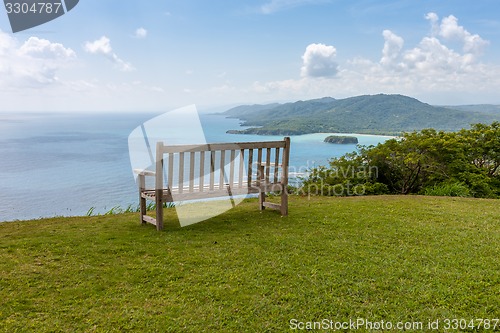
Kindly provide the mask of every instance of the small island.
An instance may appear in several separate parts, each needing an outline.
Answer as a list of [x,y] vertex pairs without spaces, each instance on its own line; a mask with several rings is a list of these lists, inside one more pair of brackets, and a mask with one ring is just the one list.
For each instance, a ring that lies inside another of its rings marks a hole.
[[324,142],[328,143],[337,144],[358,144],[358,139],[357,137],[347,136],[337,136],[333,135],[326,138],[325,138]]

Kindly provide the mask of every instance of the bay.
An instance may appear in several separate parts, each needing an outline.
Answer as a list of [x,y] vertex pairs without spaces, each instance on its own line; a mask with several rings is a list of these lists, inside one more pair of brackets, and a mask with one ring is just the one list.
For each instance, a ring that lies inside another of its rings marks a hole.
[[[9,221],[58,216],[83,216],[94,206],[94,213],[104,213],[116,207],[138,206],[137,191],[132,172],[128,152],[128,135],[135,128],[156,114],[135,113],[121,114],[113,113],[99,114],[22,113],[0,113],[0,221]],[[291,137],[290,170],[292,177],[303,174],[312,167],[327,164],[328,159],[356,150],[356,145],[339,145],[324,143],[323,140],[333,133],[317,133]],[[234,142],[276,140],[282,140],[282,136],[266,136],[235,134],[226,134],[227,130],[240,128],[239,120],[226,118],[221,115],[200,114],[200,118],[207,142]],[[375,145],[390,138],[383,136],[352,134],[357,137],[360,145]]]

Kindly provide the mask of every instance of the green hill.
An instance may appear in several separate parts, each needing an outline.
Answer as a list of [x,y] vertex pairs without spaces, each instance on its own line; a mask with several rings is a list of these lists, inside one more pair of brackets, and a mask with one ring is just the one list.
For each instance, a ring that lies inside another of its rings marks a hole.
[[468,127],[473,123],[490,123],[496,120],[500,120],[500,113],[483,112],[469,109],[459,110],[444,107],[432,106],[407,96],[378,94],[380,95],[367,95],[341,99],[326,98],[275,105],[259,105],[234,108],[224,112],[229,117],[243,119],[243,126],[258,126],[258,128],[251,128],[239,131],[236,133],[282,135],[321,132],[383,134],[395,134],[427,128],[433,128],[440,130],[453,131]]
[[[325,318],[342,322],[360,318],[380,322],[423,322],[459,318],[469,320],[498,318],[500,272],[500,206],[496,200],[407,196],[354,197],[349,198],[305,197],[291,196],[290,215],[284,219],[273,211],[258,211],[255,198],[217,217],[182,229],[169,224],[164,232],[157,232],[153,226],[141,226],[137,214],[47,219],[36,221],[0,223],[0,332],[290,332],[290,320],[313,321]],[[168,220],[173,218],[173,209],[165,209]],[[359,332],[374,331],[360,327]]]
[[445,107],[458,110],[473,112],[478,112],[488,114],[496,115],[500,115],[500,105],[482,104],[478,104],[480,105],[467,105],[449,106],[445,106]]
[[230,116],[234,116],[232,115],[238,116],[234,118],[245,116],[249,116],[255,112],[271,109],[276,107],[280,105],[281,104],[275,103],[271,104],[267,104],[263,105],[258,104],[250,105],[243,105],[235,107],[225,112]]

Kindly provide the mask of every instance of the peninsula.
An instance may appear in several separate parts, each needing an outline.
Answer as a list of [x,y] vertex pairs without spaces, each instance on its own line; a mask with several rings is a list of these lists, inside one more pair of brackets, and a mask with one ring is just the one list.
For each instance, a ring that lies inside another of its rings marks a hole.
[[242,120],[242,126],[252,126],[244,130],[232,129],[227,133],[240,134],[283,135],[297,135],[313,133],[350,133],[392,135],[399,135],[403,132],[418,131],[427,128],[446,131],[455,131],[466,128],[475,123],[490,123],[500,120],[500,113],[498,109],[490,110],[487,105],[477,108],[470,106],[465,108],[446,106],[432,106],[409,96],[381,94],[377,95],[366,95],[341,99],[337,99],[329,97],[283,104],[249,105],[243,105],[228,110],[222,114],[230,118],[236,118]]

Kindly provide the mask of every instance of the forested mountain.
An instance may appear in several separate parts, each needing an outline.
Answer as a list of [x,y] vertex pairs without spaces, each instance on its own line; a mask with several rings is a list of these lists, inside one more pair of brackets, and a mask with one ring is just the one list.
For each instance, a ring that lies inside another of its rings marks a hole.
[[482,113],[497,115],[500,115],[500,105],[482,104],[478,104],[480,105],[469,105],[449,106],[445,106],[448,108],[465,111],[479,112]]
[[263,105],[259,104],[249,105],[245,105],[237,106],[225,112],[225,114],[232,116],[235,116],[235,118],[243,116],[251,115],[253,113],[274,108],[280,105],[279,103],[275,103],[271,104],[267,104]]
[[464,128],[469,128],[472,123],[490,123],[496,120],[500,120],[500,113],[490,112],[495,108],[488,108],[489,112],[483,112],[483,108],[475,109],[468,107],[457,109],[446,107],[432,106],[407,96],[378,94],[360,96],[343,99],[325,98],[282,104],[240,106],[224,112],[225,116],[242,119],[244,126],[257,126],[243,130],[234,130],[229,132],[237,133],[283,135],[302,134],[318,132],[355,133],[384,134],[395,134],[427,128],[434,128],[438,130],[454,131]]

